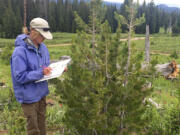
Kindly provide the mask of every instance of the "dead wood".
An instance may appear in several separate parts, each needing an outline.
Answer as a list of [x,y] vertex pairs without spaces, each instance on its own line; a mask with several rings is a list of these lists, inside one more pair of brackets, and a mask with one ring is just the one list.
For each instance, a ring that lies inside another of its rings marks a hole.
[[177,78],[179,74],[179,71],[180,65],[179,65],[174,61],[170,62],[172,63],[159,64],[158,63],[155,67],[157,71],[158,72],[162,75],[166,77],[167,78]]

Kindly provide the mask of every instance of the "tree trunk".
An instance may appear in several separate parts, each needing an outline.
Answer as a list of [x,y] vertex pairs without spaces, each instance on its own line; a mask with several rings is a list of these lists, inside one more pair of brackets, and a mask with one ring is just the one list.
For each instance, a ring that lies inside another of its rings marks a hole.
[[27,5],[27,1],[25,0],[24,1],[24,27],[26,27],[26,17],[27,13],[26,15],[26,11],[27,7],[26,9]]
[[131,52],[131,38],[132,30],[133,24],[132,26],[133,22],[133,9],[131,9],[130,20],[129,26],[128,39],[128,57],[126,67],[125,77],[124,86],[126,86],[128,81],[128,74],[130,62]]
[[149,33],[149,25],[146,25],[146,33],[145,46],[145,61],[148,65],[150,61],[150,46]]

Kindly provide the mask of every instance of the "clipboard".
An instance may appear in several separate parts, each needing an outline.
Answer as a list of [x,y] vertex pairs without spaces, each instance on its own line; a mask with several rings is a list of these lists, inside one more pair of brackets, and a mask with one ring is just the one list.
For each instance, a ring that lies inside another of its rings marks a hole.
[[57,62],[51,64],[48,66],[52,68],[51,74],[49,75],[43,75],[45,76],[41,79],[36,81],[36,83],[47,80],[60,77],[64,71],[68,64],[69,62],[70,64],[71,59],[69,58],[70,59],[61,60]]

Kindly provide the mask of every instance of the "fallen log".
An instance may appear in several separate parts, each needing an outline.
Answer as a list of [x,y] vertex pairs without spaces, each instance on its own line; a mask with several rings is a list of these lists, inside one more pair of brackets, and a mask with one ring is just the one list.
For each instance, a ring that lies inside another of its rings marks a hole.
[[180,65],[179,65],[174,61],[170,62],[172,63],[159,64],[158,63],[155,67],[157,71],[158,72],[162,75],[167,78],[177,78],[178,74],[179,76],[179,71]]
[[57,59],[55,60],[51,60],[51,63],[53,63],[57,62],[61,60],[71,59],[71,57],[69,56],[63,55],[65,56],[61,56],[57,61]]

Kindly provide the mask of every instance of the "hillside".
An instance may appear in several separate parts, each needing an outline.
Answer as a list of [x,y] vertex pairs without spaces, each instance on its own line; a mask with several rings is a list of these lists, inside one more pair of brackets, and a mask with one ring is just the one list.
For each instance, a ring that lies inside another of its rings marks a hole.
[[180,11],[180,8],[174,7],[170,7],[164,4],[161,4],[157,6],[159,8],[169,13],[174,12]]

